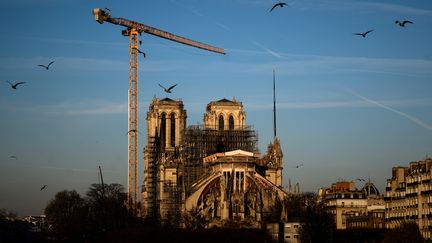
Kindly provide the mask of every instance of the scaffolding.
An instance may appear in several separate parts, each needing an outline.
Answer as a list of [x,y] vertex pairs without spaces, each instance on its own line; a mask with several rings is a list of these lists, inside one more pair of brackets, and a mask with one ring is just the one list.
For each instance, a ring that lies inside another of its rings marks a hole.
[[145,173],[143,192],[147,193],[144,204],[145,205],[146,215],[151,218],[156,218],[158,214],[157,201],[157,191],[158,173],[158,169],[157,169],[161,155],[160,140],[157,135],[148,138],[148,144],[144,151],[146,164]]
[[[152,137],[148,137],[148,144],[144,151],[146,165],[143,191],[146,195],[144,199],[144,203],[147,216],[156,220],[160,219],[165,220],[168,218],[179,218],[177,214],[182,207],[183,199],[192,193],[192,184],[202,177],[206,176],[207,171],[203,163],[203,158],[212,154],[220,152],[225,152],[239,149],[253,152],[257,151],[257,144],[258,140],[257,135],[252,126],[242,127],[238,129],[224,130],[219,130],[206,128],[202,125],[193,125],[183,130],[181,137],[182,137],[180,146],[175,148],[165,148],[163,139],[157,134]],[[165,170],[169,168],[176,170],[177,177],[176,184],[162,178],[161,171],[162,166]]]
[[202,159],[207,156],[220,152],[225,152],[239,149],[242,150],[253,152],[257,151],[257,145],[258,137],[252,126],[248,126],[237,129],[225,130],[221,130],[205,128],[201,125],[193,125],[185,129],[182,138],[181,153],[184,169],[183,175],[184,179],[183,180],[186,196],[190,195],[191,191],[191,185],[201,177],[205,175],[205,170]]
[[181,216],[180,212],[182,207],[182,191],[178,184],[170,182],[163,182],[163,197],[159,198],[158,200],[160,203],[160,213],[164,223],[173,226],[178,226],[180,222]]

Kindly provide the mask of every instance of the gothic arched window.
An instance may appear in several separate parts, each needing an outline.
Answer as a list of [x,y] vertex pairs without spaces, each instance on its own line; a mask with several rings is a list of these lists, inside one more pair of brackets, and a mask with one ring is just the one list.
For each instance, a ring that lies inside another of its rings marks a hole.
[[232,115],[230,115],[229,120],[229,129],[232,130],[234,129],[234,119]]
[[160,129],[160,141],[163,148],[165,146],[166,136],[166,114],[164,113],[161,114]]
[[219,117],[219,121],[218,126],[219,130],[224,130],[224,119],[223,115],[220,115]]
[[176,135],[175,134],[176,130],[175,119],[175,114],[173,113],[171,113],[170,118],[170,124],[171,122],[170,127],[171,132],[170,139],[170,143],[171,147],[175,147],[175,139]]

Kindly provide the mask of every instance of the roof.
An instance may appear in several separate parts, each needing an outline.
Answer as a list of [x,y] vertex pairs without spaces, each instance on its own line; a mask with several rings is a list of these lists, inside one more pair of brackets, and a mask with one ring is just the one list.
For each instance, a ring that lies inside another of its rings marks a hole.
[[208,156],[203,159],[204,162],[216,162],[219,158],[230,157],[253,157],[254,159],[259,157],[260,155],[259,153],[255,153],[242,150],[232,150],[234,151],[222,152],[213,154]]
[[252,156],[250,157],[254,156],[254,153],[245,151],[243,150],[235,150],[233,151],[229,151],[224,153],[226,157],[227,156]]
[[173,102],[176,101],[167,97],[166,98],[159,100],[162,102]]
[[234,102],[225,98],[224,98],[222,99],[221,99],[217,101],[214,102],[216,103],[223,102],[234,103]]
[[229,100],[229,99],[224,98],[216,101],[213,101],[208,104],[208,106],[211,105],[231,105],[229,106],[236,105],[242,105],[241,102],[236,101],[236,100],[234,97],[233,100]]
[[364,187],[362,189],[364,193],[368,196],[375,195],[379,196],[380,195],[379,191],[375,185],[373,183],[369,182],[367,183],[366,183]]

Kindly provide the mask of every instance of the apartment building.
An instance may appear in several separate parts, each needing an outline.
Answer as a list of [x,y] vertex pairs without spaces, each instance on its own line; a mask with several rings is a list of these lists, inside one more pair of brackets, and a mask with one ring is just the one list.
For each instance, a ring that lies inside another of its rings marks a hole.
[[392,168],[392,178],[388,179],[387,180],[385,199],[385,222],[386,228],[390,229],[398,227],[404,222],[411,221],[416,222],[423,237],[427,240],[432,240],[432,173],[431,169],[432,165],[432,158],[424,159],[426,160],[410,162],[408,167],[398,166]]
[[383,199],[379,194],[378,189],[369,180],[361,189],[357,189],[354,181],[341,181],[334,183],[328,188],[321,188],[318,194],[319,200],[323,202],[325,206],[334,216],[337,230],[341,230],[353,227],[372,228],[382,228],[384,224],[384,212],[385,208]]

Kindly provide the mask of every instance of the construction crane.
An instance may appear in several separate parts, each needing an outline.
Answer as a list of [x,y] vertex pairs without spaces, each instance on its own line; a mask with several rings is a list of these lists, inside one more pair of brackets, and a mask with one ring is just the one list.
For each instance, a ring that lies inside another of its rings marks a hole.
[[111,11],[105,11],[96,7],[93,12],[96,21],[101,24],[107,22],[128,28],[122,31],[122,35],[129,37],[130,43],[129,49],[130,57],[130,74],[129,81],[128,110],[128,193],[128,204],[129,208],[136,212],[137,208],[138,188],[138,138],[137,134],[138,130],[138,51],[138,34],[146,33],[169,40],[205,50],[221,54],[225,54],[224,49],[216,47],[189,39],[155,28],[133,21],[122,18],[115,18],[111,17]]

